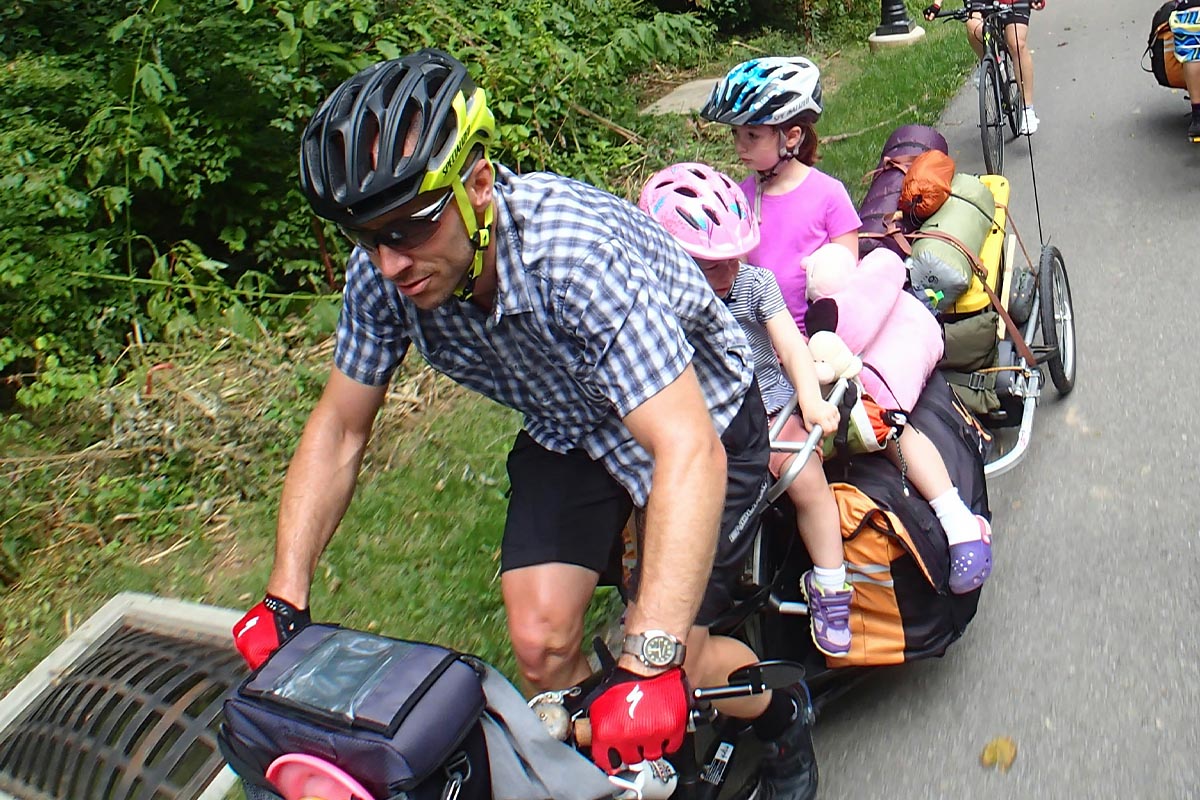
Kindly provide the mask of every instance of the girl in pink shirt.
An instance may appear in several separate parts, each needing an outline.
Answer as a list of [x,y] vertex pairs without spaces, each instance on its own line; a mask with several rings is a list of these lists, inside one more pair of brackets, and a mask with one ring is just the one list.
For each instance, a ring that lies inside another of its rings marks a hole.
[[807,305],[805,271],[799,261],[829,242],[844,246],[857,257],[860,219],[843,184],[816,168],[818,138],[814,126],[821,113],[821,91],[819,71],[809,59],[797,58],[757,58],[734,67],[714,89],[700,115],[708,119],[732,125],[737,156],[753,173],[740,186],[753,201],[763,241],[746,259],[774,272],[789,309],[801,330]]

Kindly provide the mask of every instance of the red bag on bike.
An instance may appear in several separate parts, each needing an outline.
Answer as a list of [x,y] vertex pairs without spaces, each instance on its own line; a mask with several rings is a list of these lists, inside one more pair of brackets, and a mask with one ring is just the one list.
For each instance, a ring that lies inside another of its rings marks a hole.
[[952,158],[945,153],[935,150],[930,150],[916,157],[904,178],[898,202],[899,209],[921,220],[927,219],[939,210],[951,193],[951,184],[955,175],[955,164]]

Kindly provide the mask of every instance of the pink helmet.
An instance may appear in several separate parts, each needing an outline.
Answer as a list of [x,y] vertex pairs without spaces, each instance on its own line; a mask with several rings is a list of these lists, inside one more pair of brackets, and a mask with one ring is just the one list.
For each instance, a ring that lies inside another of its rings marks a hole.
[[659,171],[644,185],[638,204],[657,221],[695,258],[711,261],[739,258],[754,249],[760,242],[759,230],[751,208],[742,190],[729,177],[707,165],[696,163],[679,163]]

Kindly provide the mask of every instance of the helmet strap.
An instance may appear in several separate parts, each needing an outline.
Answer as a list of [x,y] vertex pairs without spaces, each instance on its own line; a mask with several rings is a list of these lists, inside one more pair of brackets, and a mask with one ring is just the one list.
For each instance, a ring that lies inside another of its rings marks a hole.
[[[799,142],[795,148],[789,149],[786,144],[786,134],[777,128],[776,131],[779,138],[778,151],[778,160],[770,169],[757,171],[758,179],[757,184],[761,184],[768,183],[776,177],[781,166],[786,162],[795,158],[799,146]],[[757,193],[761,198],[761,190]],[[757,202],[756,204],[756,214],[758,211]]]
[[494,219],[494,205],[490,203],[484,211],[483,225],[478,224],[475,211],[466,194],[465,186],[461,179],[456,179],[451,184],[471,243],[475,251],[473,259],[462,286],[453,293],[460,301],[469,301],[473,295],[475,283],[483,270],[485,252],[492,242],[491,230]]

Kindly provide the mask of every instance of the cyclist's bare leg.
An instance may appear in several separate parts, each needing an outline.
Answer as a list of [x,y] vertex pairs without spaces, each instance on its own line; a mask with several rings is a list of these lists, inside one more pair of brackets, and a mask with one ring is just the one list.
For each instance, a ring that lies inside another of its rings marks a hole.
[[815,566],[835,570],[844,563],[844,555],[838,507],[828,484],[819,458],[813,454],[797,477],[786,490],[796,510],[798,531]]
[[1200,103],[1200,60],[1182,63],[1182,68],[1186,89],[1191,103],[1195,104]]
[[[759,660],[758,656],[742,642],[731,637],[710,635],[707,628],[696,626],[688,637],[688,654],[684,669],[693,685],[718,686],[726,683],[728,675],[738,668]],[[763,695],[724,701],[714,704],[722,713],[744,719],[754,719],[761,715],[766,709],[770,700],[770,692]]]
[[580,683],[592,672],[581,648],[585,612],[590,602],[599,578],[596,572],[583,567],[564,563],[548,563],[509,570],[501,575],[501,587],[507,614],[509,634],[520,673],[525,682],[535,691],[558,689]]
[[1028,25],[1021,23],[1013,23],[1006,26],[1006,37],[1008,49],[1013,59],[1025,106],[1029,107],[1033,105],[1033,88],[1034,74],[1032,57],[1027,43]]
[[1200,60],[1185,62],[1181,65],[1186,89],[1192,109],[1187,137],[1192,143],[1200,143]]
[[974,51],[978,60],[982,60],[984,55],[983,34],[983,19],[981,14],[976,13],[972,13],[968,18],[965,23],[969,43]]

